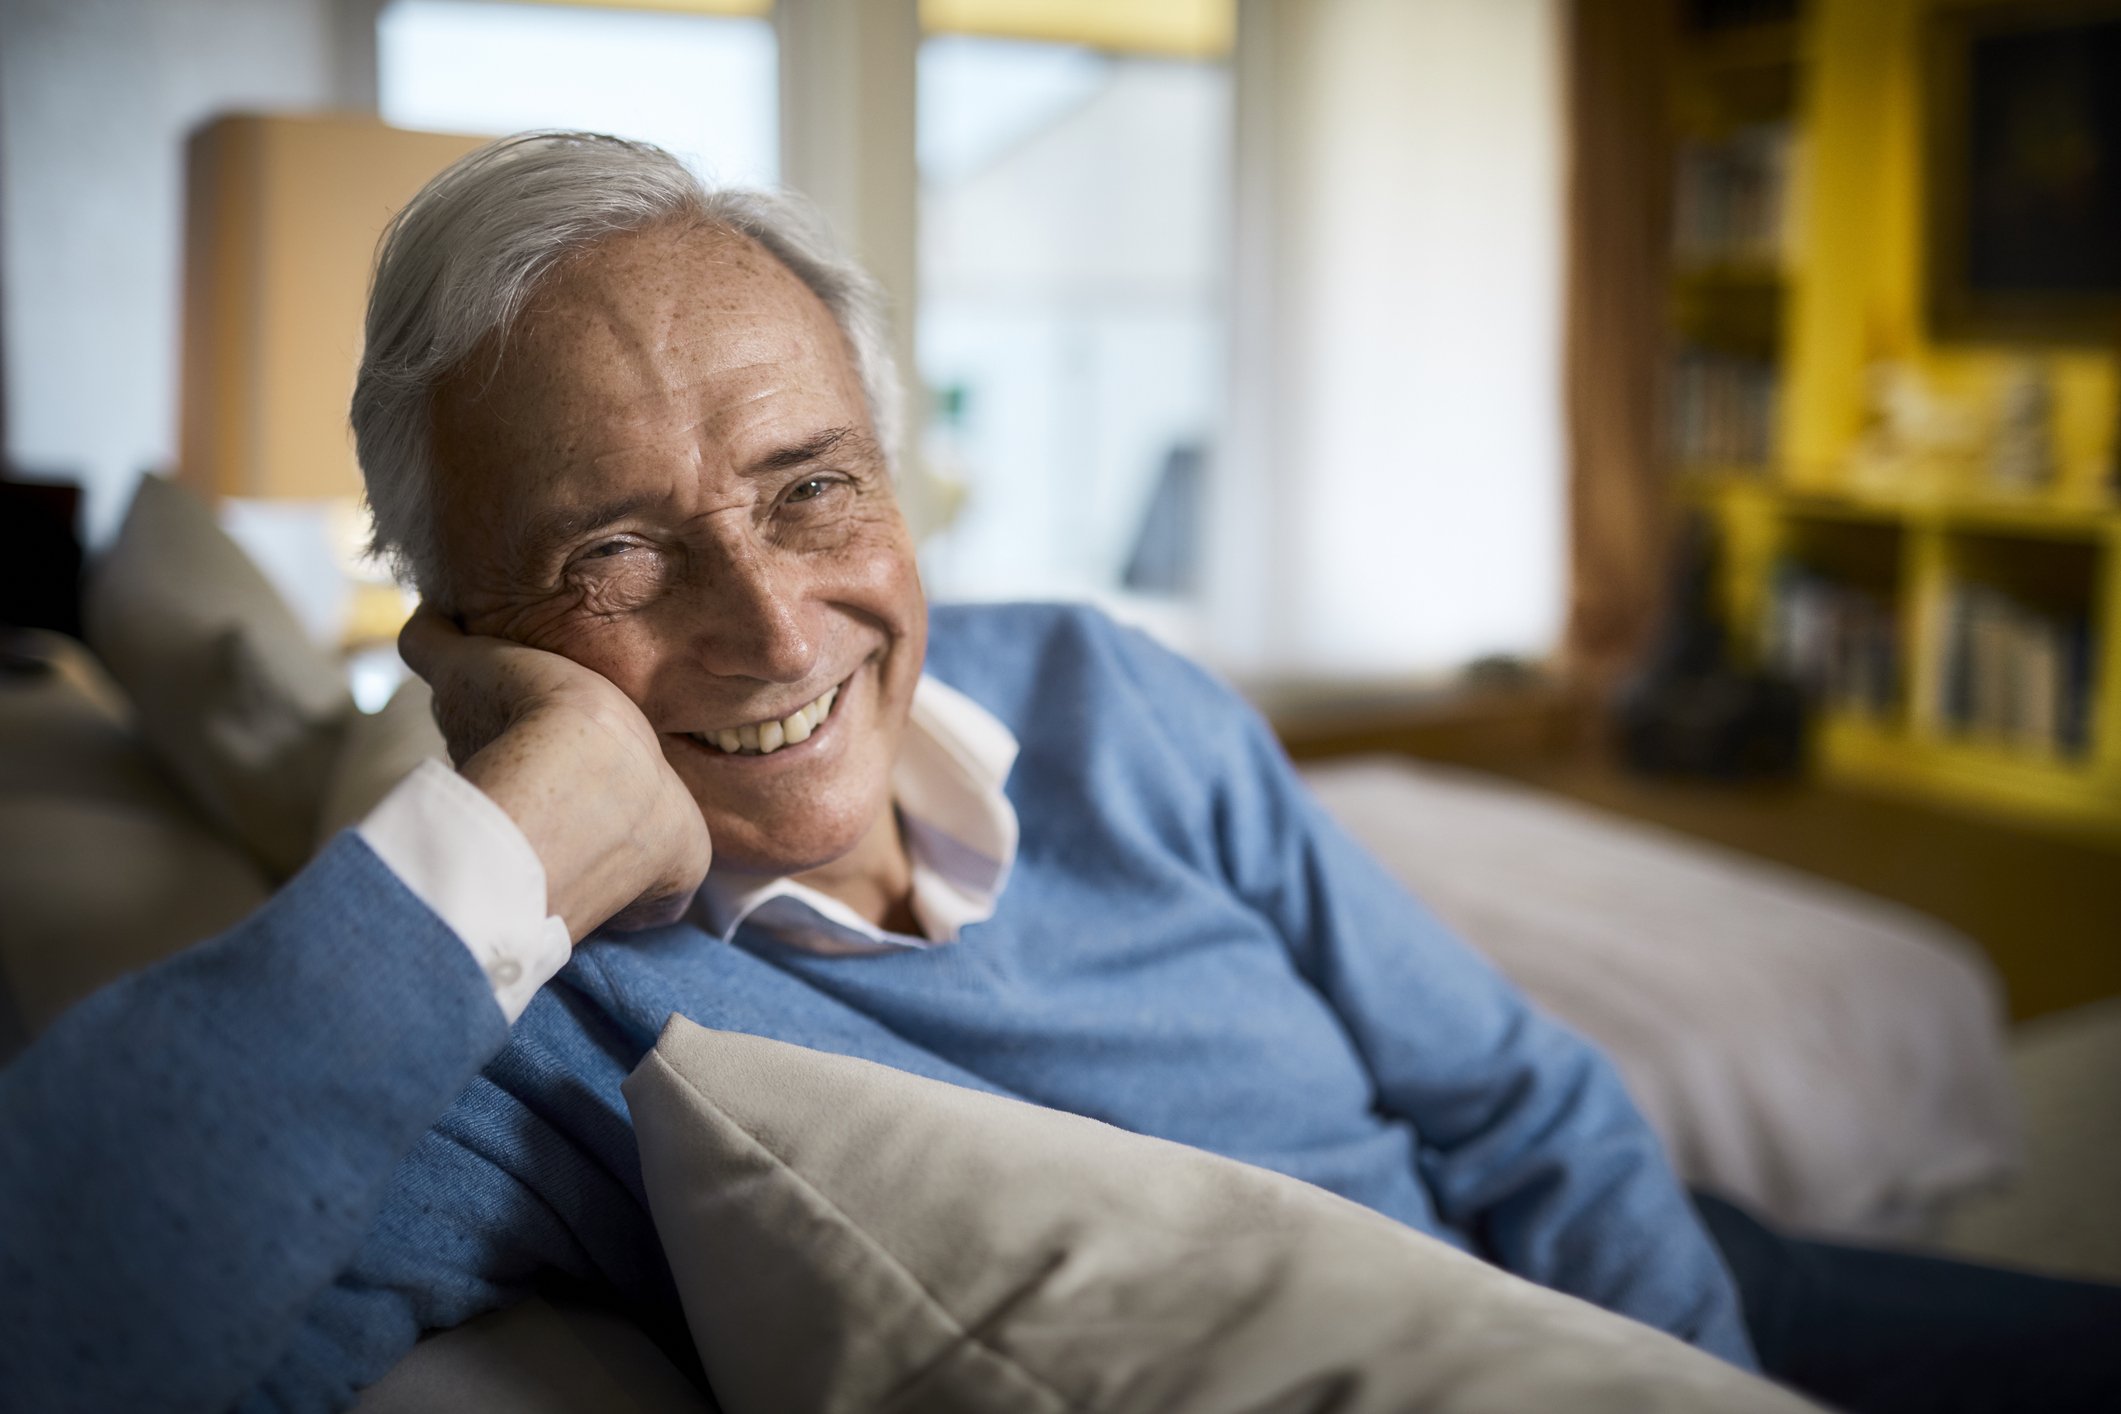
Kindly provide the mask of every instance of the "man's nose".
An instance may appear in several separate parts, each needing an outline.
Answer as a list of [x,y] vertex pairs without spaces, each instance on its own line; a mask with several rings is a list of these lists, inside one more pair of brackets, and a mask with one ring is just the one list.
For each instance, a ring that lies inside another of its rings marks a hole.
[[698,632],[702,665],[717,675],[795,684],[810,676],[816,667],[817,648],[803,621],[804,596],[799,572],[779,563],[771,551],[749,542],[718,546],[706,565],[700,605],[704,620]]

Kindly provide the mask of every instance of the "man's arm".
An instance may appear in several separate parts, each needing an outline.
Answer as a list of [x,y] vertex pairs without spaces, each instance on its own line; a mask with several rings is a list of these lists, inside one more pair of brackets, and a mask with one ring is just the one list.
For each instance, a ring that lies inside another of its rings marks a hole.
[[1335,1008],[1372,1072],[1382,1107],[1412,1123],[1422,1144],[1422,1175],[1442,1217],[1510,1271],[1656,1326],[1750,1369],[1754,1362],[1733,1283],[1612,1066],[1588,1044],[1535,1010],[1511,984],[1435,919],[1340,828],[1311,797],[1258,714],[1200,670],[1129,632],[1120,632],[1118,652],[1145,693],[1145,720],[1157,722],[1175,751],[1195,758],[1210,793],[1221,862],[1234,889],[1283,933],[1302,972]]
[[343,835],[252,917],[228,933],[104,989],[67,1013],[0,1077],[0,1388],[23,1409],[227,1408],[292,1340],[303,1311],[357,1249],[394,1165],[507,1039],[507,1025],[471,955],[355,837]]
[[[504,1053],[486,1068],[397,1166],[363,1242],[334,1282],[311,1302],[294,1337],[238,1407],[245,1414],[312,1414],[344,1408],[402,1358],[421,1332],[450,1328],[516,1301],[551,1278],[633,1315],[685,1365],[691,1344],[680,1319],[659,1326],[658,1319],[680,1311],[629,1156],[631,1136],[618,1087],[629,1068],[602,1018],[583,1014],[577,997],[562,985],[537,998]],[[584,1063],[584,1050],[613,1052],[611,1064]]]
[[[429,904],[356,835],[343,835],[244,925],[97,993],[66,1014],[0,1076],[0,1391],[29,1408],[224,1409],[314,1339],[306,1322],[327,1314],[399,1162],[508,1038],[506,979],[490,973]],[[423,615],[403,644],[454,716],[452,743],[480,810],[497,803],[543,867],[530,873],[576,940],[616,913],[653,920],[697,885],[709,862],[704,825],[646,722],[610,683],[554,655],[463,635]],[[425,892],[477,891],[481,883],[426,869]],[[465,1251],[466,1282],[489,1279]],[[395,1340],[408,1346],[418,1327],[399,1320]]]

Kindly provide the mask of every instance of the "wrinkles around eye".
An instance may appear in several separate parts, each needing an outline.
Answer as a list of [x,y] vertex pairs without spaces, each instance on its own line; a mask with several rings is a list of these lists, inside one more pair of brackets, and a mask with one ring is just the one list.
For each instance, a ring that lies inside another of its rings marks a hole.
[[569,564],[563,578],[567,588],[574,592],[583,611],[606,616],[640,608],[654,598],[670,575],[666,556],[651,547],[631,541],[609,541],[590,548]]

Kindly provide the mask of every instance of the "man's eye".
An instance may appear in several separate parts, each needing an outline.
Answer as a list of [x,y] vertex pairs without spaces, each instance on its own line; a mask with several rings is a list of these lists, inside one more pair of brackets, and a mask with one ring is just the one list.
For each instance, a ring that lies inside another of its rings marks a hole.
[[610,541],[595,546],[584,552],[582,559],[598,559],[612,557],[622,552],[627,546],[624,541]]
[[791,503],[798,503],[813,500],[825,494],[837,483],[832,478],[814,477],[796,484],[788,493],[787,500]]

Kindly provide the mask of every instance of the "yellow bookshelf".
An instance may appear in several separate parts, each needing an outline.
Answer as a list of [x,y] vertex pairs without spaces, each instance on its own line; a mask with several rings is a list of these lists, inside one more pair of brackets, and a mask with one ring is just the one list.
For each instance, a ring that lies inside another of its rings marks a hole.
[[[1708,514],[1721,532],[1719,597],[1734,646],[1757,661],[1768,655],[1780,577],[1797,572],[1884,606],[1893,630],[1892,690],[1880,701],[1823,708],[1813,737],[1814,768],[1831,779],[1963,804],[2121,844],[2121,509],[2112,492],[2121,389],[2115,354],[2098,350],[1936,343],[1924,325],[1923,157],[1923,35],[1934,11],[1964,0],[1808,0],[1793,21],[1683,42],[1673,110],[1682,142],[1760,122],[1786,122],[1792,136],[1784,257],[1777,266],[1676,262],[1672,303],[1675,338],[1749,351],[1773,372],[1772,431],[1763,457],[1738,461],[1687,458],[1681,437],[1679,481],[1685,499]],[[1866,441],[1870,369],[1884,363],[1907,371],[1942,402],[1985,410],[2028,358],[2050,375],[2056,474],[2039,492],[2003,493],[1990,483],[1978,448],[1956,456],[1883,457]],[[1976,598],[2056,629],[2012,639],[1985,657],[1968,639],[1990,628]],[[2019,717],[2072,722],[2069,732],[1994,731],[1996,715],[1966,710],[1998,691],[2018,691]],[[2081,714],[1998,681],[2084,683]],[[2028,663],[2044,672],[1973,675],[1969,663]],[[1719,85],[1739,94],[1735,110],[1717,112]],[[1733,85],[1732,73],[1769,74]]]
[[[2121,511],[1945,499],[1896,503],[1882,498],[1789,492],[1771,483],[1728,477],[1692,483],[1691,495],[1718,521],[1724,553],[1720,596],[1735,642],[1747,656],[1762,656],[1773,580],[1780,566],[1797,563],[1823,568],[1844,583],[1875,587],[1894,605],[1903,650],[1899,691],[1884,709],[1829,708],[1815,724],[1815,768],[1838,780],[1960,802],[2121,842],[2121,655],[2114,651],[2121,610]],[[1947,610],[1955,585],[2000,583],[2033,596],[2068,596],[2064,606],[2088,620],[2093,669],[2082,749],[2064,753],[2053,745],[1992,739],[1949,722],[1942,710],[1949,653]]]

